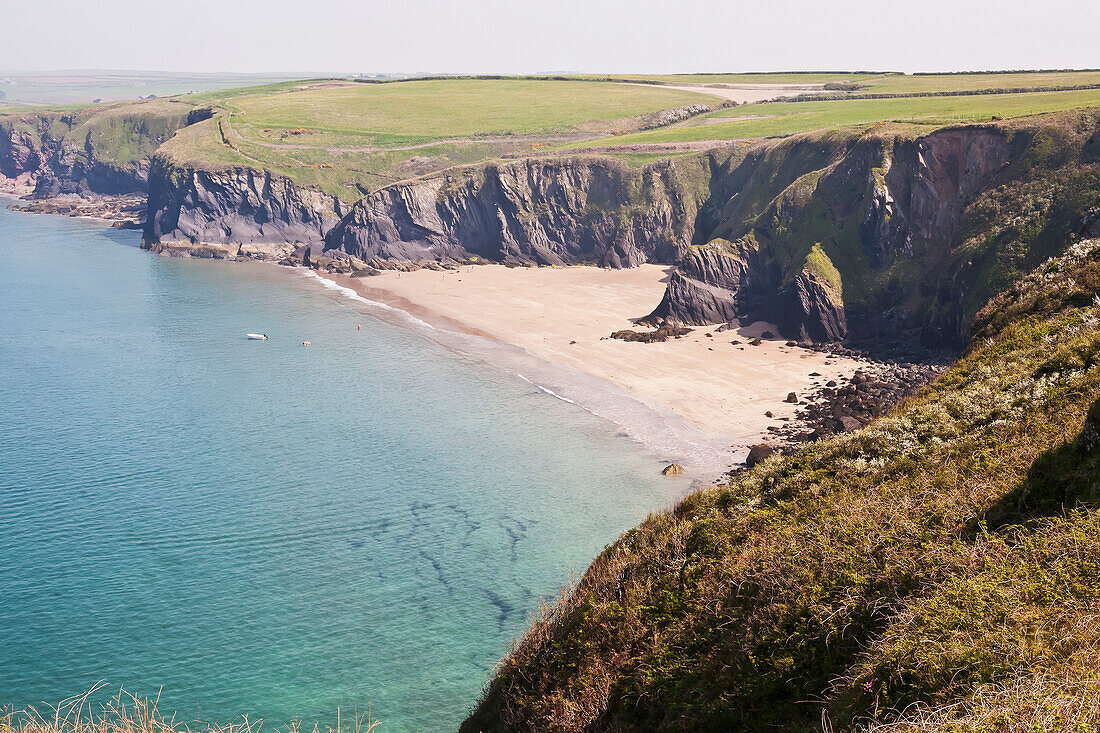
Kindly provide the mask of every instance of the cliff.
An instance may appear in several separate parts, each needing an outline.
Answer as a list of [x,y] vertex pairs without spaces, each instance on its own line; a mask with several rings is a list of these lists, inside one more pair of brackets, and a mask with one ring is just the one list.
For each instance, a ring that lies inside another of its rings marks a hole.
[[210,171],[175,164],[162,156],[155,156],[152,161],[148,197],[148,208],[143,246],[156,252],[180,256],[223,258],[247,257],[280,260],[310,248],[319,250],[326,235],[344,215],[343,205],[336,197],[299,186],[289,179],[249,169]]
[[1084,730],[1100,723],[1100,639],[1093,623],[1100,601],[1100,332],[1100,239],[1061,243],[1063,253],[1000,294],[974,318],[972,347],[947,373],[889,415],[858,431],[819,441],[788,457],[774,456],[720,486],[700,491],[624,534],[595,560],[576,588],[544,612],[496,672],[463,731],[756,730]]
[[848,340],[872,349],[907,344],[910,355],[924,348],[956,350],[963,346],[977,310],[992,296],[1071,238],[1093,232],[1100,199],[1100,168],[1097,164],[1098,116],[1093,112],[1046,117],[1017,124],[969,125],[915,136],[912,130],[880,127],[852,136],[837,147],[835,133],[820,142],[835,147],[827,156],[812,159],[801,150],[812,137],[764,145],[741,160],[732,160],[714,176],[736,182],[707,204],[712,217],[706,230],[713,239],[706,247],[693,247],[671,280],[664,299],[651,316],[694,325],[731,317],[774,321],[786,337],[817,341]]
[[925,131],[909,125],[877,125],[863,131],[831,131],[681,156],[637,167],[606,157],[554,157],[482,164],[389,185],[351,204],[277,174],[238,165],[183,164],[157,149],[174,131],[208,118],[212,111],[166,101],[71,113],[0,117],[0,172],[9,177],[33,174],[37,194],[149,192],[145,245],[159,253],[289,260],[345,269],[456,261],[630,267],[647,261],[680,265],[648,320],[696,324],[736,320],[771,320],[787,338],[820,342],[844,341],[878,353],[923,357],[930,351],[958,352],[980,307],[1072,236],[1100,229],[1100,118],[1095,110]]
[[192,105],[165,101],[92,107],[69,112],[17,113],[0,115],[0,175],[9,178],[28,177],[34,181],[36,199],[67,194],[102,194],[111,195],[145,193],[151,156],[176,130],[209,116],[209,110],[195,109]]
[[693,236],[695,218],[703,199],[709,170],[701,159],[667,161],[638,170],[606,158],[533,160],[499,164],[386,188],[359,201],[326,238],[325,250],[342,252],[367,260],[403,260],[462,259],[472,255],[493,261],[554,265],[592,263],[615,267],[630,267],[646,262],[676,262]]

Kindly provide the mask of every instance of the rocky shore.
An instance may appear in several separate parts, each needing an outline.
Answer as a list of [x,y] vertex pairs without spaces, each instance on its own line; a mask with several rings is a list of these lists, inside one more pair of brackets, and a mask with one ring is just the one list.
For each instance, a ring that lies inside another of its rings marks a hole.
[[38,214],[50,214],[101,220],[108,222],[115,228],[142,229],[145,223],[146,201],[144,196],[135,194],[117,195],[104,195],[92,194],[80,195],[72,194],[40,199],[25,196],[21,199],[26,202],[12,207],[14,210]]

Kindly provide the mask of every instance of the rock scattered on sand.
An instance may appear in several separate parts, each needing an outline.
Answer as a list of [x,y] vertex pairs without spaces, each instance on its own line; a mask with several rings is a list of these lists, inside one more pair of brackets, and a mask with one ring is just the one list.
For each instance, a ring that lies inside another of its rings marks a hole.
[[769,418],[775,417],[774,416],[771,410],[765,412],[765,416]]
[[627,341],[648,343],[659,342],[664,342],[672,338],[679,338],[691,332],[694,329],[665,322],[655,330],[647,332],[637,331],[626,329],[613,332],[611,338]]
[[810,441],[828,435],[856,430],[884,414],[903,398],[914,393],[937,376],[942,370],[938,366],[927,364],[877,362],[865,364],[849,378],[831,379],[808,399],[809,404],[797,413],[796,420],[782,431],[783,438],[793,443]]
[[798,398],[796,392],[791,392],[785,397],[785,402],[794,404],[798,404]]
[[662,474],[666,476],[671,476],[683,474],[686,470],[679,463],[671,463],[662,470]]
[[759,338],[755,338],[748,343],[753,346],[759,346],[762,342],[763,341]]

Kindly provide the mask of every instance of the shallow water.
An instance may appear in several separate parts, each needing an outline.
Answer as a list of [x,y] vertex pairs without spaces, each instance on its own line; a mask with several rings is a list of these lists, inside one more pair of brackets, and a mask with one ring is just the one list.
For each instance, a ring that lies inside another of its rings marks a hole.
[[[412,330],[375,319],[342,296],[280,268],[161,258],[137,249],[138,235],[83,221],[10,212],[0,209],[0,705],[55,703],[104,679],[143,695],[161,693],[161,708],[187,721],[261,717],[271,726],[295,718],[328,721],[369,704],[383,731],[454,730],[512,637],[522,632],[533,609],[626,529],[685,489],[682,481],[659,477],[660,462],[609,424],[483,361],[446,349]],[[268,342],[247,341],[248,330],[269,333]]]

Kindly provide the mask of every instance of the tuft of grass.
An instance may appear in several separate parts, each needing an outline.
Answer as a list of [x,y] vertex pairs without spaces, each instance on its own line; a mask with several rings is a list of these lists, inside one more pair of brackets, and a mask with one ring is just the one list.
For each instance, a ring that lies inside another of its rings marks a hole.
[[[117,694],[102,702],[95,702],[107,685],[103,680],[87,691],[65,700],[43,712],[33,707],[18,711],[8,709],[0,710],[0,733],[259,733],[264,721],[249,720],[247,716],[229,723],[187,724],[177,721],[174,716],[165,718],[158,707],[159,697],[152,699],[135,696],[120,688]],[[310,728],[303,728],[301,721],[292,721],[279,730],[286,733],[372,733],[382,724],[372,719],[369,712],[363,717],[356,710],[350,720],[343,719],[338,709],[336,726],[315,724]]]

